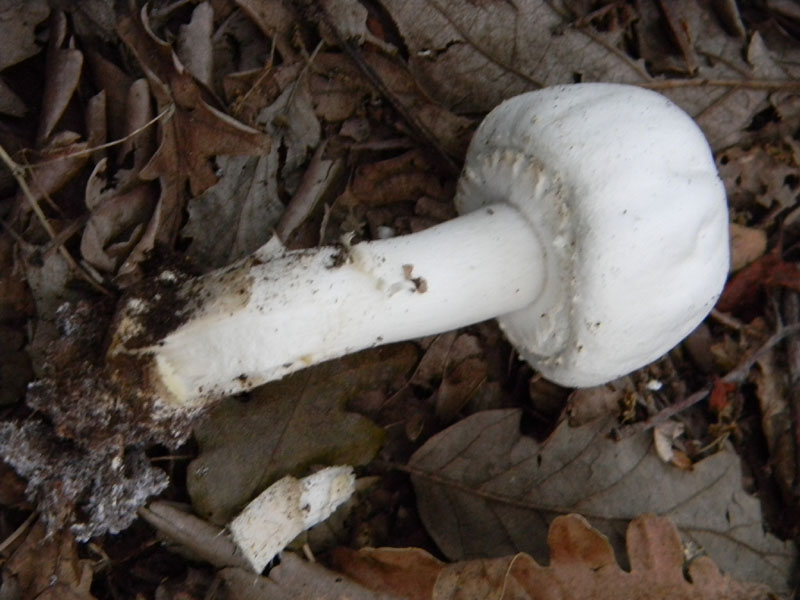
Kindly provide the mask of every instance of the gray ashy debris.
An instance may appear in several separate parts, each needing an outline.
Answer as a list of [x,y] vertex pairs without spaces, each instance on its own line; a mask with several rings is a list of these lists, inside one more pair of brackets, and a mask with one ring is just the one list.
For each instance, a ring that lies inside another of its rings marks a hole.
[[143,448],[108,447],[107,453],[99,449],[88,452],[69,441],[57,438],[51,427],[37,419],[21,423],[0,423],[0,454],[17,472],[28,480],[27,495],[38,507],[50,531],[68,524],[80,542],[107,532],[116,533],[128,527],[136,517],[136,511],[150,496],[158,494],[168,486],[168,475],[159,469],[151,467]]

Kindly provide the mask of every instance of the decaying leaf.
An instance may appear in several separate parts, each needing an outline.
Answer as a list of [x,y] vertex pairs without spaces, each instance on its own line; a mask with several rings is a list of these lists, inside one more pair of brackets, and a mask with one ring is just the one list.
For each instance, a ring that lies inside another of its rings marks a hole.
[[83,53],[72,46],[74,42],[69,35],[66,18],[62,12],[56,12],[51,20],[52,33],[49,42],[46,67],[47,73],[43,95],[42,115],[39,124],[38,138],[41,144],[48,139],[70,103],[80,80],[83,64]]
[[762,430],[768,447],[773,475],[788,505],[797,506],[798,492],[795,486],[798,470],[797,460],[798,452],[792,413],[792,397],[787,373],[779,367],[777,353],[773,350],[763,354],[757,362],[757,368],[751,372],[751,379],[756,383],[756,396],[758,400],[761,417]]
[[730,227],[731,261],[731,271],[735,272],[739,270],[763,256],[767,248],[767,236],[764,230],[755,228],[747,227],[733,223]]
[[[544,86],[582,81],[606,81],[657,86],[659,73],[648,71],[643,60],[631,58],[627,51],[628,39],[623,28],[602,31],[573,13],[566,5],[536,0],[518,3],[504,2],[466,3],[449,0],[384,0],[382,4],[392,16],[409,51],[409,64],[418,83],[435,99],[456,113],[485,112],[510,96]],[[684,2],[679,17],[693,55],[704,57],[697,64],[697,77],[720,80],[739,80],[743,78],[792,79],[777,65],[757,32],[748,43],[728,32],[706,3]],[[738,89],[727,86],[666,86],[662,91],[695,117],[715,148],[729,146],[737,140],[756,114],[767,106],[767,92],[759,89]],[[663,15],[656,11],[657,27],[664,28]],[[651,3],[641,3],[646,10]]]
[[187,178],[193,194],[200,194],[218,181],[211,160],[216,155],[261,155],[269,151],[270,139],[266,134],[246,126],[210,105],[203,92],[180,62],[170,45],[157,38],[147,26],[147,13],[143,11],[140,19],[132,17],[125,18],[119,26],[119,34],[137,56],[145,69],[161,110],[173,107],[174,113],[160,125],[161,137],[159,148],[142,173],[142,177],[154,179],[166,174],[179,179]]
[[795,547],[763,532],[761,508],[757,500],[743,491],[739,458],[727,449],[696,463],[692,471],[683,471],[662,463],[652,448],[651,437],[644,433],[616,443],[605,436],[612,424],[601,420],[573,429],[562,423],[546,441],[540,443],[519,433],[520,412],[515,409],[479,412],[431,438],[412,458],[409,464],[423,522],[442,551],[451,559],[499,556],[525,551],[541,562],[546,556],[545,540],[547,523],[557,515],[579,511],[609,538],[621,557],[626,523],[635,516],[651,512],[670,517],[685,538],[705,550],[725,571],[740,579],[766,583],[780,592],[788,590],[794,573]]
[[267,156],[253,157],[223,157],[218,160],[220,181],[191,202],[188,207],[189,219],[180,233],[192,241],[186,254],[197,264],[209,269],[229,264],[251,253],[268,240],[284,210],[277,193],[278,179],[278,147],[273,147]]
[[79,558],[75,541],[67,532],[61,532],[47,536],[44,525],[38,523],[30,530],[21,546],[17,549],[5,564],[3,570],[3,582],[0,591],[0,597],[11,599],[15,597],[40,600],[95,600],[90,591],[93,575],[91,561]]
[[717,163],[731,205],[735,207],[752,206],[753,200],[768,208],[776,204],[784,208],[792,206],[798,194],[798,184],[792,182],[800,162],[800,148],[794,140],[788,139],[786,141],[767,143],[755,146],[747,150],[737,147],[730,148],[720,154]]
[[409,64],[413,74],[426,91],[456,113],[486,112],[505,98],[539,87],[578,80],[632,82],[648,79],[644,67],[616,50],[613,35],[601,35],[584,28],[570,28],[568,18],[547,2],[536,0],[520,3],[495,2],[471,4],[444,0],[383,0],[383,4],[396,22],[409,50]]
[[269,577],[264,577],[242,569],[231,568],[222,570],[219,574],[222,592],[225,598],[241,600],[295,600],[299,598],[313,598],[317,600],[400,600],[400,596],[386,593],[376,593],[340,574],[328,570],[316,563],[306,561],[291,553],[286,553],[282,558],[281,564],[271,570]]
[[416,600],[456,600],[462,598],[496,598],[500,600],[612,600],[645,598],[679,600],[754,600],[775,597],[765,585],[740,582],[720,573],[712,558],[702,557],[687,562],[677,531],[668,519],[647,515],[634,519],[627,528],[626,545],[631,570],[625,571],[618,564],[608,540],[579,515],[572,514],[555,518],[548,530],[549,566],[543,566],[524,553],[496,559],[483,559],[446,565],[419,549],[365,549],[358,552],[345,549],[338,549],[334,559],[338,568],[364,586],[380,592],[399,590],[404,598]]
[[255,390],[247,403],[232,399],[224,401],[195,432],[201,453],[190,465],[187,484],[195,508],[199,514],[216,523],[225,523],[249,501],[277,479],[287,474],[304,475],[309,466],[316,464],[365,464],[375,455],[383,438],[383,431],[362,416],[344,411],[344,404],[354,395],[383,385],[404,374],[412,367],[416,354],[410,345],[404,345],[355,355],[324,364]]
[[0,71],[10,66],[18,63],[38,53],[42,49],[36,42],[34,33],[36,26],[48,16],[50,9],[46,0],[1,0],[0,5]]
[[777,250],[773,250],[738,272],[729,280],[717,304],[717,309],[723,312],[731,312],[752,307],[756,302],[764,289],[770,287],[783,287],[800,292],[800,269],[796,264],[783,260]]

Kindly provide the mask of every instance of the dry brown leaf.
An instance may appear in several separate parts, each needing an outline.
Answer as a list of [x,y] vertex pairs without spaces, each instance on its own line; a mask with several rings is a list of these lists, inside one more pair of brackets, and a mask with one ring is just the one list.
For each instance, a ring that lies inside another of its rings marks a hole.
[[73,47],[74,41],[68,33],[68,27],[65,15],[61,12],[56,12],[51,19],[51,34],[48,47],[41,116],[39,124],[38,142],[41,146],[49,138],[57,124],[64,114],[78,86],[81,77],[83,64],[83,52]]
[[400,596],[394,594],[375,592],[339,574],[328,570],[317,563],[308,562],[289,552],[284,552],[281,559],[281,564],[271,570],[267,578],[242,569],[231,568],[220,571],[219,579],[222,583],[221,587],[227,598],[234,598],[238,600],[292,600],[312,598],[316,600],[400,600]]
[[627,521],[648,511],[670,517],[686,539],[705,549],[724,570],[741,579],[765,582],[782,593],[789,588],[797,549],[764,532],[759,501],[743,491],[740,459],[728,448],[695,464],[691,473],[663,464],[653,451],[651,437],[646,433],[615,442],[606,435],[615,422],[598,421],[573,429],[563,423],[541,444],[519,432],[520,411],[500,410],[473,414],[430,439],[409,461],[421,519],[441,550],[451,559],[507,555],[526,550],[541,562],[547,554],[542,544],[547,524],[554,516],[576,511],[587,516],[611,541],[621,555]]
[[[129,258],[132,251],[141,238],[144,228],[152,213],[156,199],[155,190],[144,186],[138,186],[129,192],[115,195],[93,212],[84,230],[81,242],[81,254],[93,266],[102,272],[114,274],[123,261]],[[100,162],[97,167],[103,167],[105,162]]]
[[41,49],[35,38],[35,27],[49,15],[50,9],[46,0],[0,0],[0,71],[10,66],[18,63],[38,53]]
[[[78,141],[80,136],[71,132],[63,132],[53,136],[49,141],[48,145],[38,153],[37,160],[30,165],[26,165],[29,179],[28,183],[33,201],[39,202],[45,199],[49,199],[77,176],[82,170],[89,160],[89,156],[84,152],[87,148],[87,143]],[[19,191],[18,198],[25,208],[29,210],[29,200]]]
[[214,14],[212,5],[208,1],[199,3],[193,10],[190,22],[180,27],[177,43],[176,53],[181,62],[185,65],[188,71],[200,82],[207,86],[211,87],[214,64],[213,60],[212,43]]
[[505,98],[542,86],[576,81],[641,81],[648,78],[643,66],[616,51],[613,36],[597,34],[587,28],[572,28],[567,17],[559,13],[557,8],[543,1],[531,0],[520,3],[497,2],[483,3],[464,3],[445,0],[383,0],[383,4],[396,23],[409,51],[409,66],[420,85],[443,104],[459,113],[487,112]]
[[[313,103],[308,84],[308,78],[301,72],[296,80],[289,84],[271,104],[260,110],[256,118],[257,123],[262,124],[272,137],[275,146],[282,145],[283,160],[279,166],[279,170],[284,186],[288,187],[290,192],[294,192],[299,176],[298,171],[321,140],[321,125],[314,111]],[[291,178],[295,179],[295,184],[291,183]]]
[[47,536],[44,525],[38,522],[28,533],[23,543],[8,560],[4,566],[3,588],[5,589],[6,578],[13,578],[20,598],[43,600],[91,600],[95,598],[90,592],[93,574],[90,560],[79,559],[74,538],[64,531]]
[[[222,10],[231,9],[232,13],[224,18],[220,14],[217,20],[217,27],[212,38],[213,46],[214,78],[213,89],[218,92],[223,92],[225,78],[230,74],[240,72],[261,70],[270,68],[265,64],[265,57],[272,57],[273,47],[271,39],[262,34],[257,25],[247,15],[243,10],[237,10],[234,4],[225,2]],[[213,5],[219,11],[219,2]]]
[[254,251],[268,240],[284,210],[278,194],[278,147],[274,146],[268,156],[252,157],[223,157],[218,160],[220,181],[192,201],[188,207],[189,218],[181,232],[182,236],[191,240],[187,253],[188,257],[205,269],[225,266]]
[[789,379],[784,366],[777,363],[778,359],[774,350],[759,356],[757,368],[751,371],[751,379],[756,383],[756,395],[759,405],[762,429],[769,452],[769,462],[774,478],[777,482],[785,502],[790,506],[797,505],[798,496],[796,485],[798,469],[797,460],[798,452],[794,426]]
[[447,197],[447,189],[441,182],[440,178],[419,150],[412,150],[398,156],[370,164],[364,164],[356,170],[350,188],[352,196],[347,202],[354,202],[361,206],[374,207],[417,199],[424,196],[440,199]]
[[791,139],[785,141],[764,143],[745,150],[738,147],[731,148],[720,154],[717,161],[720,174],[725,184],[728,197],[732,206],[745,208],[751,206],[754,201],[769,209],[775,203],[784,208],[792,206],[798,194],[798,184],[790,183],[795,179],[800,158],[800,148]]
[[[157,38],[148,27],[146,12],[142,10],[141,19],[127,16],[119,26],[119,34],[134,52],[145,70],[161,111],[172,106],[174,112],[159,124],[161,135],[160,146],[140,176],[147,179],[172,178],[178,182],[188,180],[192,193],[198,195],[218,181],[211,158],[220,155],[263,155],[270,150],[270,138],[266,134],[246,126],[210,105],[203,92],[177,58],[170,45]],[[164,217],[168,223],[177,224],[179,207],[167,206]]]
[[587,388],[577,389],[570,394],[565,412],[571,426],[579,426],[590,422],[596,419],[619,413],[621,405],[625,396],[635,393],[633,382],[629,377],[623,377],[603,385]]
[[[603,81],[637,84],[654,84],[659,73],[648,72],[641,58],[634,59],[626,53],[629,42],[624,29],[602,31],[580,20],[562,5],[544,1],[465,3],[452,0],[383,0],[383,4],[397,25],[409,52],[409,65],[420,86],[446,107],[460,114],[488,111],[505,98],[543,86],[584,81]],[[698,63],[697,76],[701,78],[739,80],[743,78],[792,80],[790,74],[777,65],[757,32],[748,42],[727,33],[707,3],[683,2],[679,17],[683,28],[691,38],[691,54],[704,58]],[[715,148],[729,146],[738,140],[757,112],[767,107],[768,92],[757,89],[738,89],[730,87],[665,85],[663,91],[696,118]],[[662,14],[655,11],[658,27],[665,27]],[[653,3],[639,3],[643,8],[652,7]]]
[[[134,80],[119,67],[95,51],[89,50],[86,53],[86,60],[93,82],[97,88],[102,90],[106,93],[107,122],[110,139],[122,139],[125,135],[129,117],[129,111],[128,106],[129,96]],[[146,132],[149,136],[154,134],[154,128]],[[127,148],[132,143],[128,141],[122,147]],[[119,153],[123,156],[128,153],[123,150]],[[149,99],[149,88],[146,93]]]
[[549,566],[544,567],[524,553],[497,559],[484,559],[446,565],[420,549],[365,549],[358,552],[339,548],[333,556],[336,568],[366,587],[378,591],[398,591],[405,598],[416,600],[456,600],[468,598],[494,598],[506,600],[620,600],[650,598],[677,600],[753,600],[774,597],[766,586],[739,582],[721,574],[711,558],[699,558],[687,563],[677,531],[668,519],[647,515],[634,519],[627,528],[627,554],[631,566],[628,572],[619,567],[608,540],[581,517],[575,514],[557,517],[550,526],[547,538],[550,556]]
[[767,248],[767,236],[765,230],[739,225],[733,222],[730,227],[731,263],[731,271],[735,272],[743,268],[763,256]]
[[345,162],[343,158],[330,158],[326,156],[326,150],[328,146],[328,140],[324,140],[316,149],[291,200],[287,205],[275,229],[275,233],[282,242],[288,247],[292,247],[293,235],[317,210],[320,205],[326,198],[331,196],[341,180],[345,170]]
[[296,52],[293,47],[291,41],[292,32],[296,26],[296,16],[290,3],[279,0],[235,0],[237,5],[241,7],[250,17],[267,37],[275,40],[276,49],[287,63],[293,63],[296,57]]
[[153,222],[160,214],[156,209],[160,193],[153,184],[139,179],[138,174],[149,159],[155,147],[155,130],[145,125],[153,118],[148,83],[144,78],[132,82],[127,92],[123,128],[119,131],[126,139],[119,149],[117,164],[125,164],[130,168],[117,168],[110,166],[107,158],[99,159],[86,184],[85,203],[91,214],[81,237],[81,254],[86,261],[102,273],[114,278],[122,288],[138,279],[141,262],[153,248],[155,236],[145,234],[153,229]]
[[439,575],[446,564],[419,548],[365,548],[357,551],[339,546],[332,551],[332,563],[336,570],[344,573],[362,585],[372,590],[385,593],[394,594],[406,599],[423,600],[430,597]]

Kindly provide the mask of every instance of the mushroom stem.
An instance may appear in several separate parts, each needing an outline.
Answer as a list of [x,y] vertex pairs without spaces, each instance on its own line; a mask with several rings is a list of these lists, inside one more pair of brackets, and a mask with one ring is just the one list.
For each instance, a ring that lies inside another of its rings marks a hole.
[[[163,397],[184,406],[197,406],[224,395],[241,392],[306,367],[369,347],[435,334],[489,319],[528,306],[540,293],[547,274],[543,271],[543,248],[533,228],[515,207],[496,203],[418,233],[343,247],[324,247],[311,250],[288,251],[271,243],[237,265],[213,272],[184,284],[177,295],[182,324],[154,343],[135,349],[120,334],[110,353],[140,354],[152,361],[150,368]],[[142,313],[141,306],[125,308],[119,331],[141,332],[134,320]]]

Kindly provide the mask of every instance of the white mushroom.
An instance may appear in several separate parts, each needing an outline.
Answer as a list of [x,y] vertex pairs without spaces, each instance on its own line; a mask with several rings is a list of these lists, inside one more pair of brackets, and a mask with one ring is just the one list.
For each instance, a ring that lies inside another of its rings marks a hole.
[[708,144],[691,118],[660,94],[630,86],[597,83],[554,87],[514,97],[494,109],[479,127],[471,144],[455,201],[462,216],[419,233],[347,246],[288,252],[274,241],[240,263],[175,286],[176,324],[160,335],[148,324],[160,304],[133,299],[123,307],[109,356],[136,356],[145,362],[151,383],[166,401],[192,407],[223,395],[240,392],[308,366],[369,347],[439,333],[494,317],[524,358],[547,377],[563,385],[580,387],[603,383],[645,365],[673,347],[706,316],[718,298],[728,271],[728,223],[725,196]]

